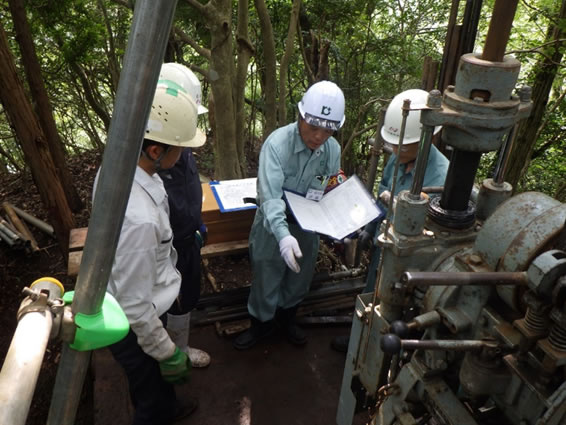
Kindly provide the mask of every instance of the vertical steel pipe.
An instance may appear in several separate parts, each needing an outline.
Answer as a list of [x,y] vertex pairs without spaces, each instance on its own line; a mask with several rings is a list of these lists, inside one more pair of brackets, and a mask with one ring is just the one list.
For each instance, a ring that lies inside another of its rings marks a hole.
[[20,319],[12,340],[0,374],[0,425],[24,425],[26,421],[45,352],[51,331],[53,320],[52,313],[48,311],[27,313]]
[[466,211],[472,190],[475,177],[481,157],[481,152],[468,152],[458,149],[454,149],[451,158],[445,182],[444,190],[442,194],[440,204],[444,209],[452,211]]
[[[73,313],[95,314],[100,311],[104,297],[138,159],[145,128],[174,15],[177,0],[141,0],[136,2],[131,30],[126,51],[106,146],[96,192],[86,241],[72,306]],[[78,352],[64,344],[61,360],[57,375],[47,423],[51,425],[73,425],[91,352]]]
[[426,170],[430,152],[433,133],[434,131],[434,126],[423,125],[423,129],[421,134],[421,138],[415,166],[415,172],[409,196],[409,199],[416,200],[420,200]]
[[505,174],[507,167],[510,154],[516,138],[517,130],[518,125],[516,123],[511,129],[508,134],[505,141],[500,150],[497,161],[496,167],[494,172],[493,179],[494,184],[498,186],[502,186],[504,182]]
[[397,155],[392,179],[391,195],[388,204],[388,208],[386,216],[385,233],[387,239],[391,220],[393,216],[393,206],[394,200],[396,193],[397,177],[400,164],[400,158],[404,140],[407,119],[410,112],[410,107],[411,103],[410,99],[406,99],[403,101],[402,112],[402,118],[400,131],[399,138]]
[[484,48],[482,55],[482,59],[486,61],[501,62],[504,56],[507,43],[509,39],[513,21],[517,6],[519,0],[496,0],[488,31]]

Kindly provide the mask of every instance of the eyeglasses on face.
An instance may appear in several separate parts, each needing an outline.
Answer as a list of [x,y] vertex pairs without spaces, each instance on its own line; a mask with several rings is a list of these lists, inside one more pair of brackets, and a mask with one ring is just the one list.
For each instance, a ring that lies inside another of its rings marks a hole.
[[387,149],[393,151],[395,150],[406,153],[407,151],[408,153],[411,148],[411,145],[404,145],[399,148],[399,146],[395,144],[386,143],[386,146],[390,149]]

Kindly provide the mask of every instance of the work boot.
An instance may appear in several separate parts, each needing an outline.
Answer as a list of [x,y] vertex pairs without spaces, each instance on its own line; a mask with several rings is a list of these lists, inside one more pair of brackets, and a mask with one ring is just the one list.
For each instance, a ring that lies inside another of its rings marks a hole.
[[251,319],[251,324],[250,328],[236,337],[233,342],[234,347],[239,350],[245,350],[254,346],[258,341],[271,335],[272,335],[275,330],[275,325],[273,319],[266,322],[262,322],[252,316]]
[[192,366],[196,368],[200,368],[207,367],[210,363],[211,359],[209,354],[202,350],[191,347],[188,345],[190,330],[190,321],[191,313],[189,313],[178,315],[167,314],[167,324],[166,328],[173,343],[189,356]]
[[345,353],[347,352],[349,344],[349,335],[341,335],[343,336],[338,336],[332,339],[331,344],[331,348],[338,352]]
[[193,413],[197,409],[198,405],[198,401],[196,398],[186,397],[186,399],[181,400],[177,400],[175,408],[175,411],[172,423],[176,423],[187,417]]
[[279,309],[276,316],[277,322],[279,326],[284,332],[290,342],[295,345],[300,346],[304,345],[307,341],[306,336],[304,332],[296,323],[296,315],[298,306],[286,309]]

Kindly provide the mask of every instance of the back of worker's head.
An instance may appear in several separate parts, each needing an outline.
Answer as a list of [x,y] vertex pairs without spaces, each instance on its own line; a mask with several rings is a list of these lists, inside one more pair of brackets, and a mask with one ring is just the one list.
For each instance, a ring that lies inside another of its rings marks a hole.
[[199,115],[208,112],[208,109],[202,105],[202,90],[200,81],[194,73],[186,66],[176,63],[170,62],[162,65],[160,72],[159,79],[172,81],[188,94],[190,95],[197,105]]
[[321,81],[314,84],[307,90],[302,99],[298,104],[298,108],[301,116],[307,124],[336,131],[341,128],[345,120],[345,101],[343,92],[335,83],[328,81]]
[[[381,135],[385,142],[395,145],[399,145],[399,138],[401,130],[403,116],[402,109],[404,101],[408,99],[411,101],[411,108],[420,107],[424,106],[427,102],[428,92],[418,89],[411,89],[402,92],[395,96],[387,108],[383,125],[381,129]],[[420,120],[421,110],[411,110],[407,117],[403,141],[403,145],[411,144],[419,142],[422,128]],[[434,134],[441,130],[441,126],[435,127]]]
[[198,147],[203,145],[206,140],[206,136],[197,128],[197,106],[194,100],[190,96],[177,86],[167,81],[160,80],[157,85],[144,136],[145,141],[144,146],[150,141],[172,146],[189,147]]

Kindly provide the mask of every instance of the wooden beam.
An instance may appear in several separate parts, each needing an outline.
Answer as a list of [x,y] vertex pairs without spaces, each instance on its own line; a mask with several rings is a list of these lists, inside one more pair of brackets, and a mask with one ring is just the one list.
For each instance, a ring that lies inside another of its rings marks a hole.
[[[84,246],[84,241],[86,238],[87,228],[79,228],[71,230],[70,234],[70,238],[67,275],[72,276],[77,276],[79,271],[80,265],[82,258],[82,249]],[[223,255],[229,255],[248,252],[248,240],[240,240],[207,245],[201,249],[201,255],[203,259]]]

